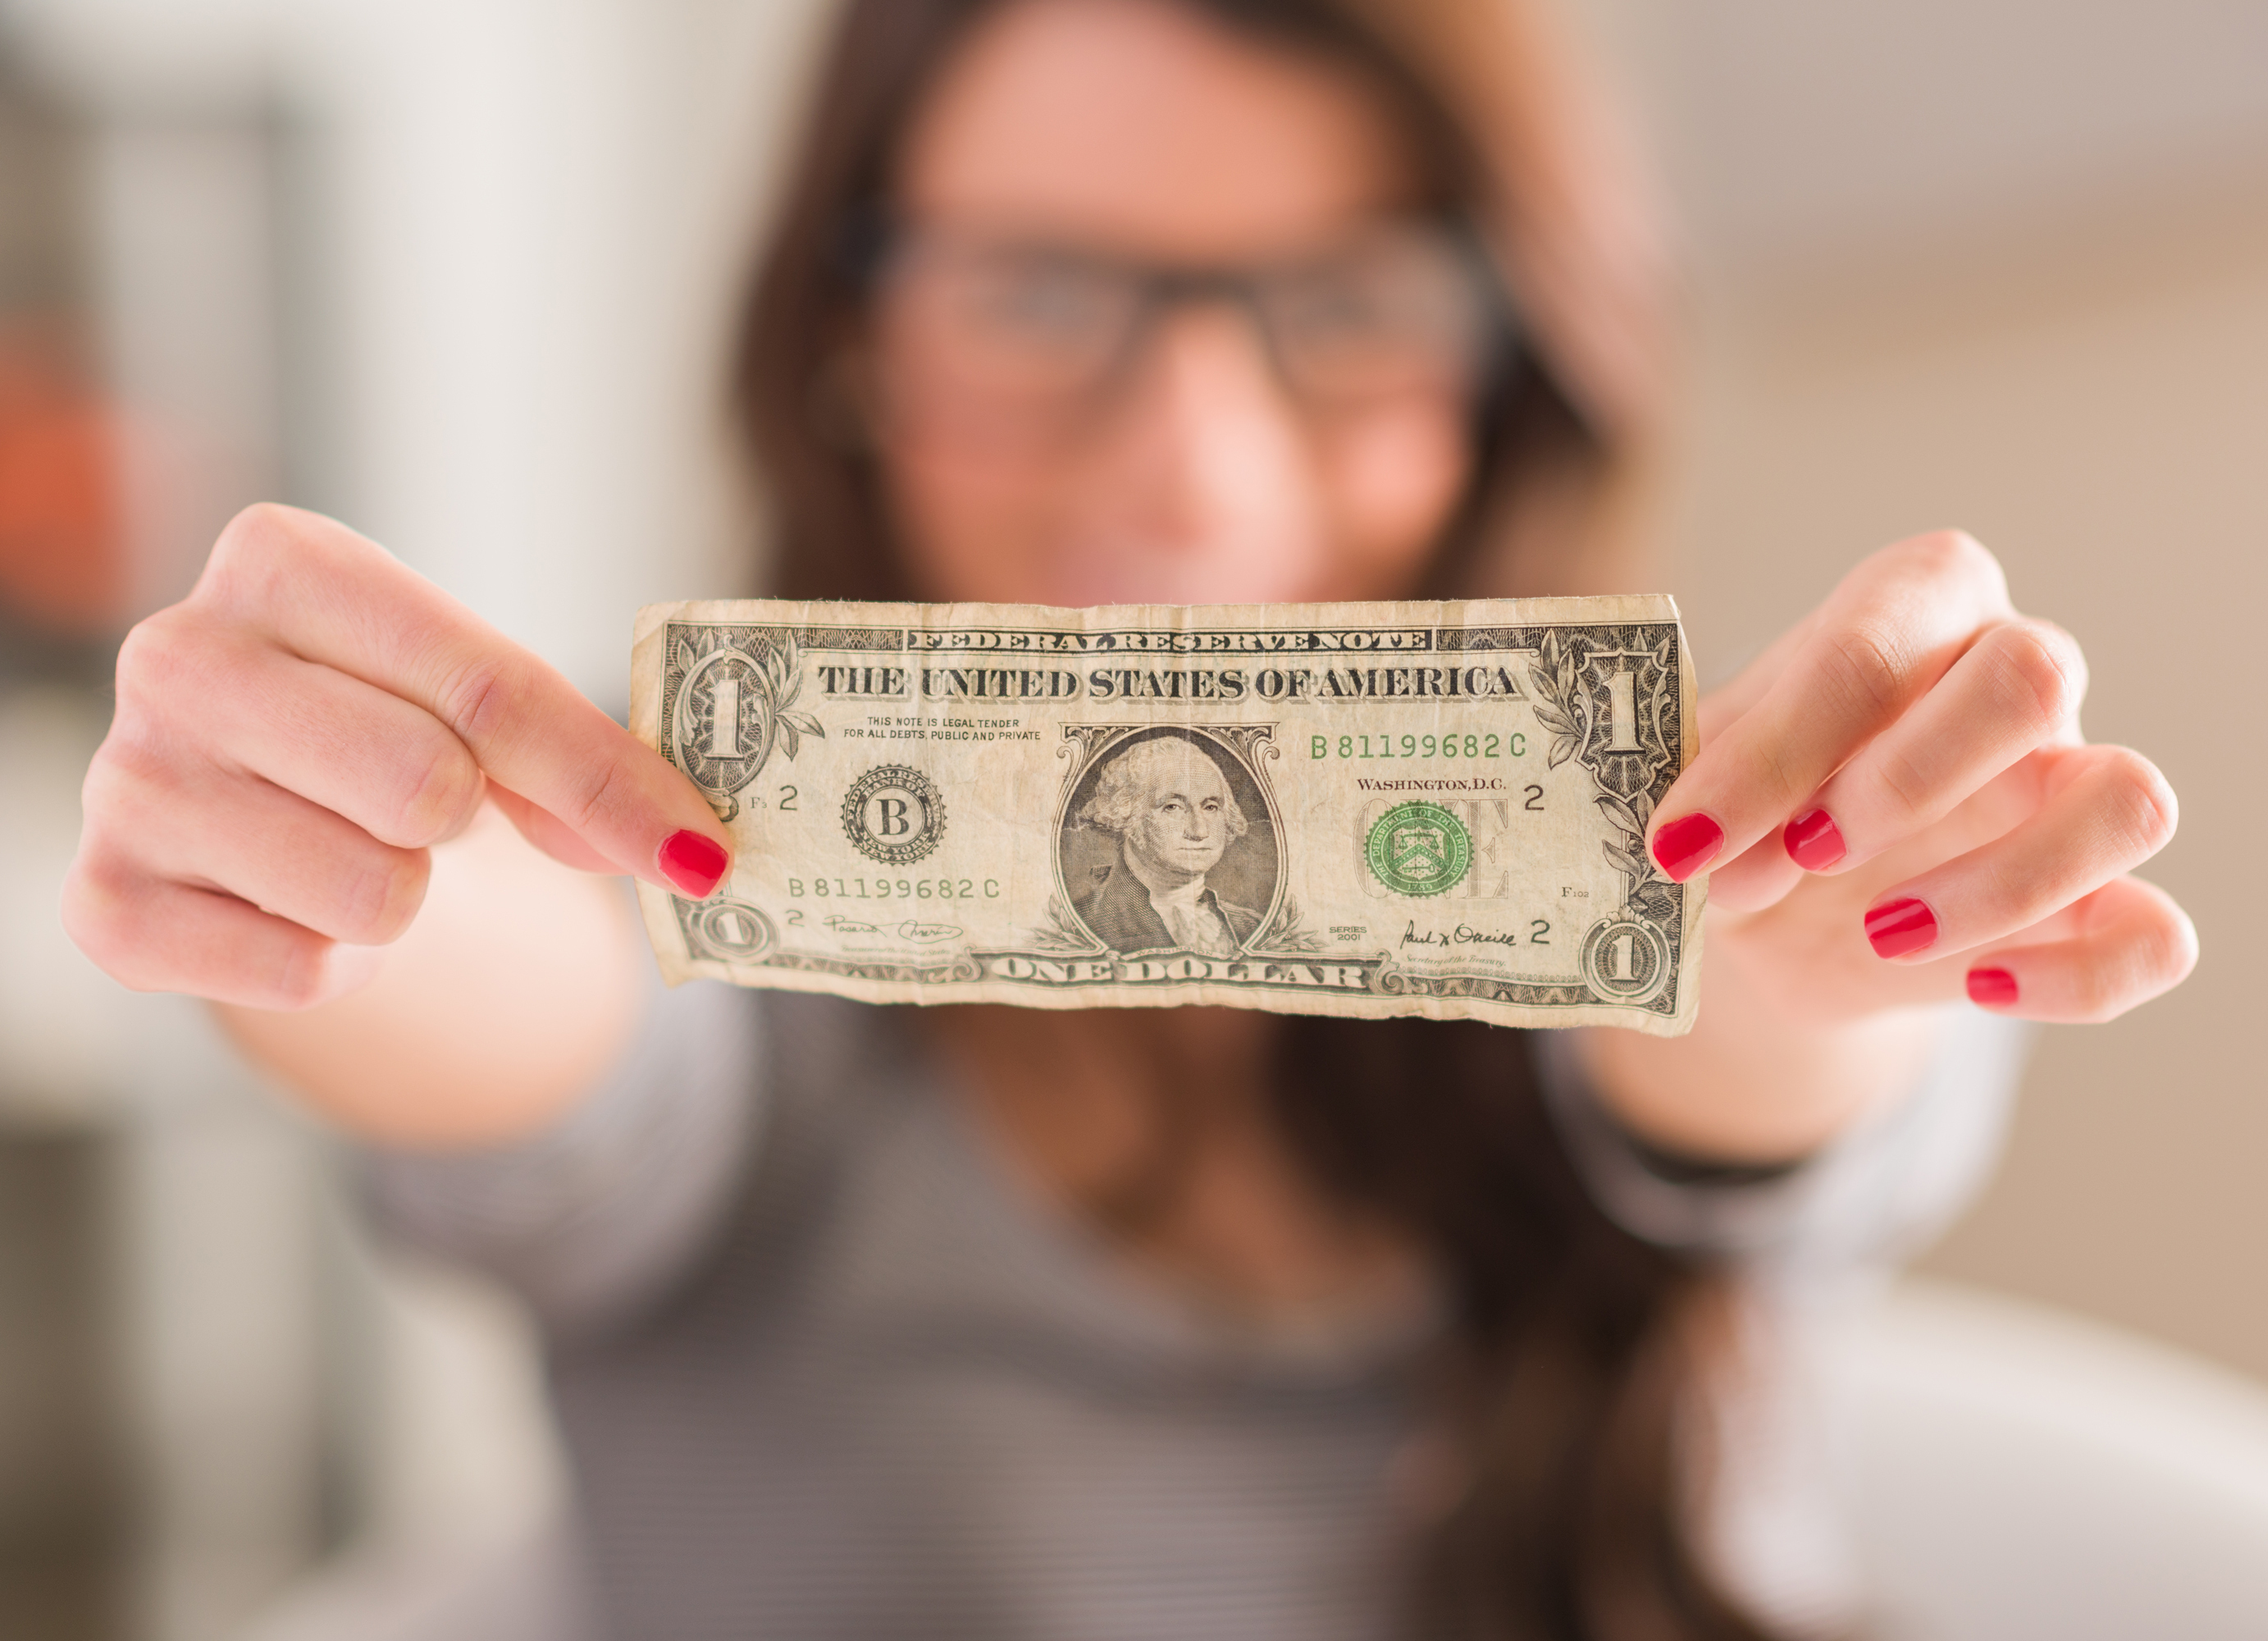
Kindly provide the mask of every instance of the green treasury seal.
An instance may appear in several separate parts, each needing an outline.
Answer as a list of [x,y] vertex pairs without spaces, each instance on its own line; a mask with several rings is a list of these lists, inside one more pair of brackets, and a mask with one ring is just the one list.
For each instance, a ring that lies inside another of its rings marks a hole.
[[1373,874],[1391,891],[1414,897],[1437,895],[1452,888],[1464,878],[1471,861],[1471,840],[1465,824],[1447,809],[1425,801],[1402,802],[1382,814],[1368,831],[1364,854]]

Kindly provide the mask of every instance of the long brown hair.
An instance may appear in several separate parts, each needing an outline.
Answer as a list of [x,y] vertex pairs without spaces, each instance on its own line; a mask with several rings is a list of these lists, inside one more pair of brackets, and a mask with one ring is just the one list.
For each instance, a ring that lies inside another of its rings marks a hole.
[[[1437,1418],[1459,1460],[1421,1537],[1410,1604],[1413,1629],[1433,1637],[1752,1641],[1764,1633],[1718,1589],[1691,1539],[1693,1488],[1679,1426],[1695,1382],[1695,1325],[1712,1290],[1706,1272],[1619,1229],[1587,1194],[1553,1130],[1518,1035],[1467,1024],[1284,1019],[1277,1031],[1271,1106],[1293,1150],[1338,1199],[1403,1226],[1446,1274],[1458,1316]],[[1650,244],[1554,39],[1526,6],[1506,0],[1174,0],[1236,28],[1352,66],[1386,99],[1428,159],[1442,201],[1485,234],[1522,323],[1520,354],[1474,409],[1475,478],[1431,561],[1428,591],[1573,591],[1599,583],[1602,506],[1642,451],[1658,390],[1660,285]],[[842,378],[865,317],[858,236],[887,202],[898,143],[922,93],[972,25],[1006,0],[849,0],[815,90],[814,115],[750,305],[735,370],[736,395],[772,510],[775,589],[785,596],[888,599],[908,584]]]

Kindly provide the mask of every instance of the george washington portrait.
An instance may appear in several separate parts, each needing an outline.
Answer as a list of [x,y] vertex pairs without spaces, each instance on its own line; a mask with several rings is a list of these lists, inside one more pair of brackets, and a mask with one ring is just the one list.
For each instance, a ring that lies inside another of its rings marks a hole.
[[1064,880],[1078,915],[1101,942],[1122,953],[1171,948],[1220,958],[1237,956],[1257,929],[1273,894],[1276,869],[1274,833],[1251,775],[1228,754],[1183,733],[1167,732],[1141,738],[1102,758],[1072,795],[1063,838]]

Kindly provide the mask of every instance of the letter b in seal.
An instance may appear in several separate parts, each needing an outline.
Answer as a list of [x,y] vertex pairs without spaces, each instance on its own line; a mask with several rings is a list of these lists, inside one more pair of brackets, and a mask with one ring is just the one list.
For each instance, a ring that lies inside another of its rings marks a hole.
[[843,824],[848,839],[867,858],[885,866],[909,865],[925,858],[938,847],[946,826],[946,809],[941,792],[928,776],[909,765],[884,765],[871,769],[846,793],[842,809]]

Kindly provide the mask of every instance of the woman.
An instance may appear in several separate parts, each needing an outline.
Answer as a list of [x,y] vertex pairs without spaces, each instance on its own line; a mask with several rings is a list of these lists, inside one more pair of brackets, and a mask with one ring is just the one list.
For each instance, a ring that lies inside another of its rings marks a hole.
[[[709,893],[727,866],[724,832],[695,791],[532,658],[341,526],[271,507],[232,525],[195,595],[131,635],[65,912],[76,938],[127,983],[210,996],[249,1053],[374,1147],[379,1199],[404,1229],[515,1281],[544,1313],[579,1497],[574,1566],[593,1614],[626,1636],[1219,1632],[1727,1637],[1834,1618],[1837,1569],[1760,1398],[1756,1297],[1846,1278],[1945,1210],[1992,1127],[1996,1016],[2104,1019],[2178,982],[2194,959],[2187,919],[2128,872],[2171,835],[2174,798],[2145,759],[2079,736],[2083,663],[2067,635],[2016,613],[1990,555],[1954,534],[1886,549],[1704,708],[1704,751],[1662,805],[1649,846],[1674,877],[1713,872],[1702,1021],[1675,1042],[1595,1031],[1535,1044],[1477,1026],[1288,1019],[1232,1011],[888,1010],[697,987],[658,998],[618,895],[552,862]],[[1653,414],[1658,354],[1652,260],[1548,35],[1501,0],[859,0],[844,18],[782,228],[754,299],[740,378],[756,455],[779,506],[779,588],[792,595],[1209,602],[1592,589],[1624,578],[1599,543]]]

